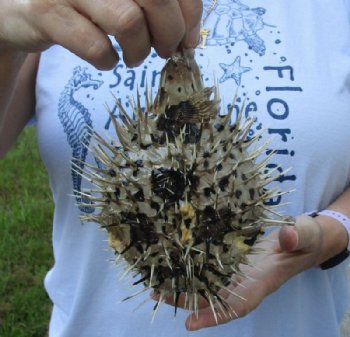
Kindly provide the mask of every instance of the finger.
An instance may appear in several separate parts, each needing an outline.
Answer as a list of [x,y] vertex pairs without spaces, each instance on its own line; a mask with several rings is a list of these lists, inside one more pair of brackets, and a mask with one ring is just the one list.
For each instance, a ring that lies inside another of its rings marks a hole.
[[295,226],[286,226],[281,229],[279,235],[279,243],[282,251],[291,252],[305,250],[313,245],[314,241],[320,239],[320,227],[318,223],[312,218],[306,215],[302,215],[297,217]]
[[185,22],[186,31],[184,41],[183,39],[183,44],[185,48],[194,48],[198,45],[200,38],[200,29],[202,13],[203,9],[203,5],[201,0],[179,0],[179,2],[183,15]]
[[40,30],[46,34],[53,43],[61,45],[80,57],[92,64],[99,69],[111,69],[118,61],[118,56],[113,48],[111,43],[107,36],[89,20],[77,12],[72,8],[68,6],[57,6],[40,17]]
[[178,0],[135,0],[140,6],[144,10],[150,32],[152,39],[152,45],[161,57],[169,57],[177,50],[180,43],[185,35],[185,23]]
[[279,233],[279,239],[280,251],[292,252],[296,250],[298,246],[298,234],[295,226],[286,226],[282,227]]
[[146,19],[143,11],[138,4],[131,0],[99,1],[100,2],[81,0],[77,0],[74,4],[78,10],[82,12],[92,20],[98,26],[105,32],[110,35],[115,36],[123,51],[123,58],[126,65],[131,66],[137,65],[147,57],[151,49],[151,39]]

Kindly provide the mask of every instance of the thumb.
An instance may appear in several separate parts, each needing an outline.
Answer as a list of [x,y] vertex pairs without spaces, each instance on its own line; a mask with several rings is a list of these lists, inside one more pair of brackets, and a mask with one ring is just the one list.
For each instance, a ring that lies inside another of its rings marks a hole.
[[282,227],[279,233],[279,240],[280,250],[288,252],[293,252],[303,250],[307,250],[312,246],[314,242],[320,238],[320,227],[317,221],[309,216],[305,215],[300,216],[296,217],[296,221],[294,226],[286,226]]

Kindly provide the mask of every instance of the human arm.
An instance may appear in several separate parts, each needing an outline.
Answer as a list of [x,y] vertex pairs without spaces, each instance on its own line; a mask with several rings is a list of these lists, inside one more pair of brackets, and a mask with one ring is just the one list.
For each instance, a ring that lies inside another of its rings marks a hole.
[[39,54],[27,54],[22,52],[8,51],[0,50],[0,159],[4,157],[6,153],[14,142],[18,135],[33,115],[35,106],[35,84],[36,74],[39,58]]
[[[327,216],[319,216],[315,218],[305,215],[297,217],[295,226],[286,226],[264,238],[256,247],[262,249],[261,253],[251,256],[252,267],[243,265],[242,270],[248,277],[235,277],[229,287],[236,295],[228,293],[222,294],[232,309],[231,316],[217,315],[218,322],[216,322],[212,310],[204,299],[200,299],[200,308],[197,318],[195,314],[190,315],[186,321],[186,327],[190,330],[196,330],[225,323],[234,319],[244,317],[256,308],[268,295],[272,293],[294,276],[310,268],[319,268],[319,265],[340,253],[346,248],[349,239],[347,232],[342,224],[336,220]],[[328,209],[340,212],[350,218],[350,189],[347,189],[336,201],[329,205]],[[172,298],[167,302],[172,305]],[[242,296],[245,300],[238,298]]]

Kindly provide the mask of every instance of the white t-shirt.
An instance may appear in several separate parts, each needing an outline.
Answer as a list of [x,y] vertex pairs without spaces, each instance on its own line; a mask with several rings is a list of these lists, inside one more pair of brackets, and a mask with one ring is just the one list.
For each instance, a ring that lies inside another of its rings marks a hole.
[[[292,168],[276,183],[282,191],[295,191],[271,202],[282,205],[281,210],[284,214],[297,215],[310,210],[326,208],[349,184],[350,178],[350,0],[220,0],[204,25],[210,30],[206,48],[197,50],[197,59],[201,66],[205,84],[211,87],[216,77],[222,97],[222,111],[230,104],[237,91],[239,103],[246,99],[246,113],[258,117],[251,133],[266,128],[265,137],[274,137],[271,149],[278,151],[269,164],[270,169],[281,164],[281,170]],[[152,53],[139,68],[129,69],[121,62],[112,71],[100,72],[61,47],[55,46],[42,54],[38,75],[36,116],[41,154],[48,170],[55,203],[53,230],[54,265],[47,275],[45,285],[54,306],[50,327],[50,337],[74,337],[187,336],[183,321],[188,313],[180,311],[174,320],[172,307],[162,306],[154,322],[150,324],[154,302],[150,301],[134,311],[150,295],[144,294],[125,302],[120,301],[139,288],[130,290],[131,281],[118,279],[123,267],[114,265],[115,256],[106,243],[106,233],[93,223],[80,223],[79,216],[81,212],[88,212],[89,208],[78,210],[73,190],[80,190],[85,184],[72,171],[72,160],[79,159],[96,162],[82,145],[82,135],[87,127],[91,126],[103,134],[113,132],[106,108],[107,104],[117,116],[113,94],[129,109],[129,98],[136,95],[137,86],[142,94],[147,84],[156,92],[160,71],[165,62]],[[328,271],[313,268],[296,276],[269,297],[253,312],[246,317],[221,326],[190,333],[194,336],[287,337],[338,337],[339,325],[348,302],[349,289],[346,277],[346,262]],[[211,1],[204,1],[205,9],[209,7]]]

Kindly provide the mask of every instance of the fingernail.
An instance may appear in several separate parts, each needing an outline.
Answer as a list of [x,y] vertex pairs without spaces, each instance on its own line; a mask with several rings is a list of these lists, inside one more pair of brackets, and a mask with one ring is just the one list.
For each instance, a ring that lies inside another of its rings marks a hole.
[[120,58],[112,56],[111,57],[103,59],[103,63],[95,64],[94,65],[97,69],[103,71],[107,71],[112,70],[118,63]]
[[185,42],[185,47],[189,48],[193,48],[197,47],[200,42],[200,31],[199,27],[196,27],[196,28],[189,32],[187,35]]
[[144,61],[139,61],[141,62],[137,62],[129,65],[130,68],[134,68],[138,67],[143,64]]

